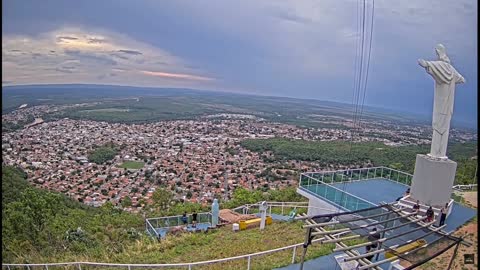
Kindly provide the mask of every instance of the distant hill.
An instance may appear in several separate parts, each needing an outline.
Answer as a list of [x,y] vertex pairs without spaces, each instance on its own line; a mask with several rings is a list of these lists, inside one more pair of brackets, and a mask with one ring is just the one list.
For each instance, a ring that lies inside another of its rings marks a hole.
[[[131,109],[133,113],[129,113],[124,122],[133,122],[172,119],[182,119],[214,113],[237,113],[252,114],[269,120],[308,126],[314,126],[321,122],[326,117],[340,117],[348,120],[352,120],[354,109],[351,104],[310,99],[301,99],[282,97],[264,96],[179,88],[158,88],[103,85],[75,84],[67,85],[60,84],[56,85],[32,85],[4,86],[2,92],[2,114],[17,108],[23,104],[30,106],[46,104],[67,104],[106,101],[110,103],[92,109],[118,108]],[[386,109],[365,106],[362,115],[362,119],[375,119],[393,121],[398,123],[419,124],[426,124],[425,119],[420,119],[413,114],[399,113]],[[68,115],[99,120],[108,120],[109,116],[102,112],[102,116],[95,118],[91,112],[88,117],[85,112]],[[128,99],[139,98],[142,102],[136,103]],[[173,107],[172,104],[179,104]],[[138,115],[134,115],[137,111]]]

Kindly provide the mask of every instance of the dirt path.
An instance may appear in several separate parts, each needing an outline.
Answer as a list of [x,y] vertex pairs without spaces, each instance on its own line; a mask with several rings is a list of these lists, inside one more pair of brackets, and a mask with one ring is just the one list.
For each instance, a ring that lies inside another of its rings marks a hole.
[[477,205],[478,192],[477,191],[473,191],[471,192],[463,192],[463,194],[462,195],[466,203],[470,205],[475,208],[479,207]]

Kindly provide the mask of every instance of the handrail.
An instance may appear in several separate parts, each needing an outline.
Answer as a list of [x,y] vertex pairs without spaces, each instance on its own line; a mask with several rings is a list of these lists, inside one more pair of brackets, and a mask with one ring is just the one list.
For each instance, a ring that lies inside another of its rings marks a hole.
[[[392,171],[393,172],[397,172],[398,175],[404,175],[408,178],[413,178],[413,175],[399,170],[383,166],[380,166],[376,167],[359,168],[353,169],[347,169],[331,171],[308,172],[303,173],[300,175],[302,175],[316,179],[313,177],[311,177],[315,174],[326,175],[328,175],[326,176],[339,174],[344,175],[345,172],[353,173],[360,172],[367,172],[367,177],[371,171],[374,170],[382,170],[381,177],[382,178],[407,186],[409,186],[408,184],[400,182],[400,181],[387,177],[387,176],[388,175],[384,173],[384,169],[390,171],[390,175],[389,173],[388,176],[390,176]],[[337,182],[339,183],[344,182],[349,182],[353,180],[348,181],[344,181],[342,178],[342,181]],[[375,179],[377,175],[375,173],[374,177]],[[358,180],[354,180],[352,181],[356,181]],[[327,182],[321,181],[325,183]],[[382,176],[385,175],[385,177]]]
[[[285,203],[292,204],[304,205],[307,204],[307,206],[309,202],[308,201],[302,202],[282,202],[270,201],[266,201],[267,205],[280,204],[287,204]],[[232,210],[239,209],[246,207],[258,206],[262,203],[260,202],[256,202],[258,203],[250,204],[245,204],[232,209]]]
[[[309,207],[308,202],[285,202],[285,204],[277,204],[279,205],[273,204],[269,204],[267,201],[267,206],[272,207],[282,207],[301,208],[314,209],[318,209],[328,211],[333,211],[331,212],[337,211],[328,208],[318,207],[310,206]],[[248,204],[240,206],[236,208],[230,209],[233,211],[242,209],[247,207],[250,209],[255,209],[255,207],[259,206],[259,203],[255,203],[257,204]],[[299,205],[290,205],[290,203],[299,203]],[[276,203],[280,203],[278,202],[273,202]]]
[[[158,238],[159,234],[158,233],[153,226],[149,221],[150,220],[146,219],[146,224],[149,224],[146,226],[150,226],[153,231],[154,232],[156,237]],[[147,231],[148,232],[149,232],[148,228]]]
[[330,173],[338,173],[348,171],[348,172],[353,171],[351,172],[356,171],[364,170],[386,169],[391,170],[408,175],[409,176],[413,176],[413,175],[408,173],[397,170],[389,167],[383,166],[379,166],[375,167],[360,168],[350,169],[337,170],[329,171],[324,171],[310,172],[306,172],[302,174],[314,174],[319,173],[323,174]]
[[469,184],[465,185],[455,185],[451,188],[455,189],[470,188],[476,187],[478,185],[476,184]]
[[[321,180],[316,179],[309,176],[305,176],[308,177],[315,181],[320,182],[320,183],[328,186],[339,191],[356,198],[364,202],[371,204],[373,206],[378,205],[376,204],[364,199],[350,193],[342,190],[338,188],[321,181]],[[300,183],[300,187],[302,187],[301,185]]]
[[[173,216],[167,216],[151,218],[145,218],[148,220],[157,220],[171,218],[180,218],[183,216],[181,215],[177,215]],[[203,215],[207,215],[212,213],[210,212],[200,212],[202,213],[198,213],[198,216]],[[192,214],[188,214],[187,217],[192,216]]]

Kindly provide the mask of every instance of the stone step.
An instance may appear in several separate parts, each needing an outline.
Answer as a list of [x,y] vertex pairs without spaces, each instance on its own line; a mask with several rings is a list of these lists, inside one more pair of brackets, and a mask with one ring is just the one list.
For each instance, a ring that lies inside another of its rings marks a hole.
[[[400,200],[397,205],[402,208],[408,211],[408,212],[412,212],[414,203],[410,204],[411,203],[405,203],[405,201]],[[422,205],[420,205],[419,214],[421,215],[425,215],[428,208],[428,206]],[[433,208],[434,213],[434,217],[437,217],[440,213],[440,209]]]

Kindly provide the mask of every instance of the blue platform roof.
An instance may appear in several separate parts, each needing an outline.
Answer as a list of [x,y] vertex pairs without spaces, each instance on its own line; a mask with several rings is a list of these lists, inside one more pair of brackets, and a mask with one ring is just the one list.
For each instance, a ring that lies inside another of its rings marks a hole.
[[[329,185],[374,204],[389,203],[394,201],[405,193],[408,186],[388,179],[380,178],[373,178],[369,179],[363,179],[358,181],[354,181],[334,183],[329,183]],[[449,232],[453,232],[470,220],[476,216],[477,210],[467,207],[455,202],[452,211],[447,220],[444,231]],[[313,259],[305,262],[304,269],[319,269],[319,265],[324,269],[339,269],[334,256],[341,254],[337,252],[332,254]],[[317,185],[314,184],[302,187],[312,194],[319,193],[317,196],[324,201],[326,196],[320,193],[325,191],[325,187],[321,188],[322,185]],[[389,243],[390,245],[395,244],[399,244],[415,237],[414,233],[406,238],[402,237],[397,238],[398,243]],[[293,264],[282,268],[277,268],[283,270],[298,269],[299,264]],[[388,269],[390,262],[380,265],[381,268]],[[415,233],[420,236],[426,232],[419,231]],[[380,254],[379,260],[382,260],[384,255]],[[403,230],[407,230],[412,229],[407,226]],[[364,253],[364,250],[359,249],[359,253]]]

